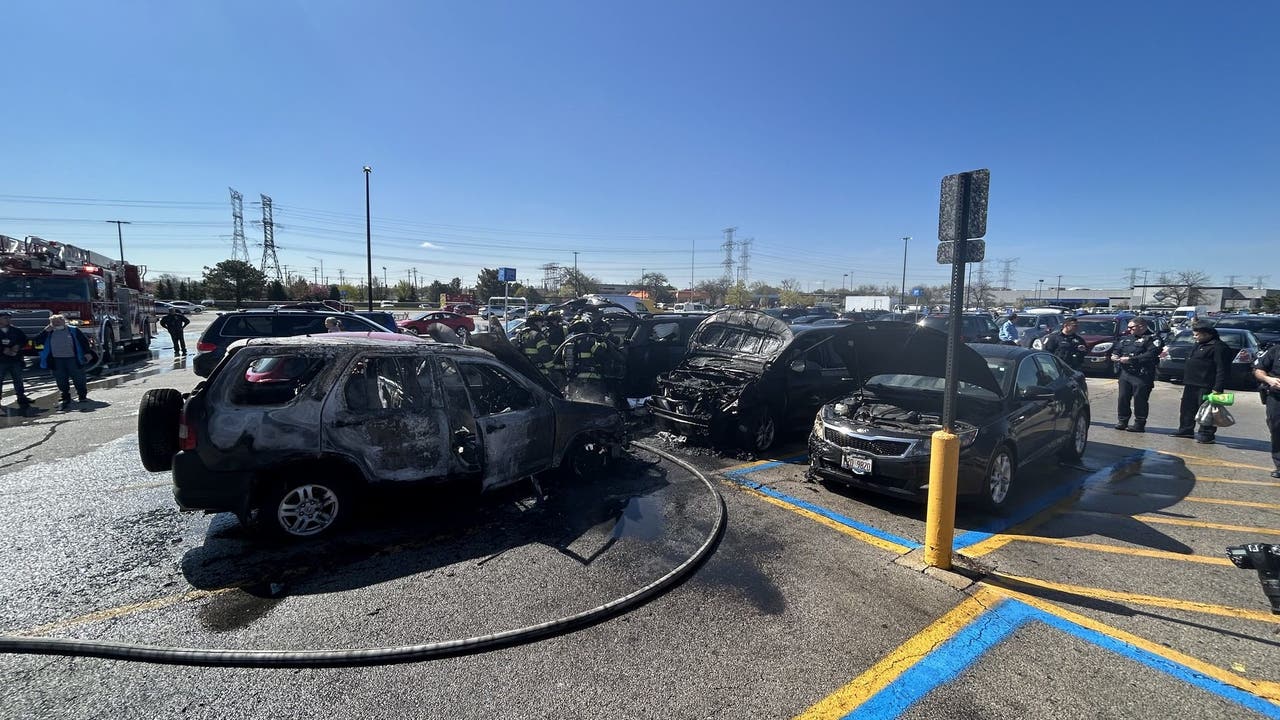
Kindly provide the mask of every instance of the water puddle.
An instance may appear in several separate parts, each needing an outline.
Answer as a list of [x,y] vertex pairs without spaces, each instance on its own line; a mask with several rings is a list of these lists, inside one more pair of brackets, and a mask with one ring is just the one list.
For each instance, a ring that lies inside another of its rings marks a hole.
[[655,496],[638,496],[630,499],[615,524],[612,533],[613,539],[630,538],[651,542],[661,538],[665,525],[665,519],[662,512],[662,507]]

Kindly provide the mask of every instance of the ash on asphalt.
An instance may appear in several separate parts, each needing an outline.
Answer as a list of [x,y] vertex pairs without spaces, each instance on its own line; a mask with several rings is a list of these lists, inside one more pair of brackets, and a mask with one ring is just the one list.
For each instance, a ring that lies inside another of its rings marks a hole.
[[213,516],[203,544],[187,552],[180,563],[183,576],[194,588],[221,592],[199,608],[198,618],[205,631],[222,632],[243,628],[270,614],[281,601],[341,593],[344,605],[360,606],[368,588],[399,587],[407,597],[429,597],[431,607],[447,609],[435,615],[437,626],[427,634],[443,639],[504,630],[545,621],[590,608],[642,588],[680,564],[705,541],[719,509],[701,481],[685,471],[640,450],[619,462],[603,477],[590,481],[559,479],[541,481],[542,496],[527,482],[493,493],[477,502],[446,498],[431,489],[394,492],[367,503],[352,527],[330,539],[317,542],[266,543],[251,536],[230,514]]

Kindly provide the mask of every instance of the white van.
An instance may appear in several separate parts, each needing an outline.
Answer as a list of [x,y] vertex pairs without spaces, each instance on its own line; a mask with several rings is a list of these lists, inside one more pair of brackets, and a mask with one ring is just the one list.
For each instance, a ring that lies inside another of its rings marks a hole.
[[[589,294],[582,297],[593,303],[613,302],[637,314],[646,313],[651,313],[652,311],[642,299],[629,295],[605,294]],[[609,312],[611,308],[605,308],[604,312]]]
[[672,312],[682,313],[705,312],[709,312],[709,308],[705,305],[701,303],[691,302],[684,302],[682,303],[676,303],[672,308]]
[[1177,307],[1170,319],[1171,323],[1180,325],[1190,322],[1196,318],[1205,315],[1210,311],[1208,305],[1189,305]]

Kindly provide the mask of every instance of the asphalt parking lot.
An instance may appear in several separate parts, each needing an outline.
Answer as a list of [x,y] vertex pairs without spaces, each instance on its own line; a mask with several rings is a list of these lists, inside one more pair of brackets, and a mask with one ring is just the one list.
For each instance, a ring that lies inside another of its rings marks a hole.
[[[743,460],[679,446],[672,452],[709,475],[727,503],[727,529],[711,557],[680,585],[629,612],[571,633],[478,655],[399,665],[278,670],[176,667],[83,658],[0,655],[0,717],[282,716],[631,717],[1280,717],[1280,617],[1270,614],[1254,573],[1234,569],[1222,553],[1227,544],[1280,540],[1280,484],[1271,479],[1260,404],[1243,392],[1234,410],[1239,422],[1210,447],[1168,437],[1180,389],[1161,383],[1155,394],[1149,434],[1114,432],[1114,381],[1092,378],[1093,426],[1089,450],[1078,466],[1043,463],[1019,474],[1017,508],[1004,518],[962,510],[955,538],[958,573],[925,572],[917,560],[925,529],[922,505],[804,481],[803,440],[794,436],[767,459]],[[598,485],[512,489],[470,513],[423,494],[371,508],[352,532],[319,545],[262,546],[245,537],[233,517],[181,514],[174,509],[166,475],[141,470],[132,431],[138,399],[146,388],[193,386],[191,372],[165,357],[131,378],[93,390],[98,406],[71,413],[44,412],[0,428],[7,450],[0,453],[6,561],[0,569],[0,630],[7,634],[125,641],[159,646],[303,649],[392,646],[463,638],[543,622],[620,598],[668,572],[700,546],[713,526],[716,504],[694,474],[643,449]]]

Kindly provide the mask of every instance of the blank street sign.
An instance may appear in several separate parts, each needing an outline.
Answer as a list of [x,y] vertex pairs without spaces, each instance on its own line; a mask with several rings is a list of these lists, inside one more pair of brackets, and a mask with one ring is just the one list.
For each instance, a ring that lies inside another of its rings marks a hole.
[[[990,172],[987,168],[963,173],[950,175],[943,178],[940,199],[939,222],[939,241],[946,242],[960,239],[982,238],[986,233],[987,209],[990,179]],[[961,199],[963,180],[967,175],[969,182],[968,209],[967,228],[960,228],[962,214]]]
[[[965,256],[965,263],[979,262],[983,261],[985,256],[985,239],[971,239],[966,241],[967,245]],[[954,260],[954,242],[939,242],[937,249],[937,263],[942,264],[951,264]]]

